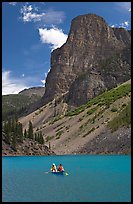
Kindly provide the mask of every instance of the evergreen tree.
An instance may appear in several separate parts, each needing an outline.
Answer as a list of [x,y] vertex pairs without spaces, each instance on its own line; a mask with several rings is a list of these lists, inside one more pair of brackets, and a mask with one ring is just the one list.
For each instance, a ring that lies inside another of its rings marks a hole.
[[34,138],[33,135],[33,129],[32,122],[30,120],[29,123],[28,134],[28,138],[33,139]]
[[44,139],[42,135],[42,132],[40,130],[39,134],[38,138],[39,138],[38,142],[41,144],[44,144]]
[[36,132],[34,136],[36,142],[37,140],[38,142],[38,136]]
[[9,121],[7,121],[6,123],[5,121],[3,128],[5,135],[5,140],[9,145],[11,141],[11,137],[9,125]]
[[11,119],[8,119],[7,123],[8,127],[8,131],[11,132],[11,128],[12,124],[11,123]]
[[43,132],[40,132],[41,144],[44,144],[44,139],[42,133]]
[[5,138],[6,143],[10,144],[11,142],[11,135],[8,131],[7,133],[6,131]]
[[20,122],[19,123],[17,118],[13,118],[11,119],[7,119],[9,120],[5,122],[4,120],[3,127],[3,131],[5,134],[5,142],[12,146],[13,149],[16,150],[16,145],[18,141],[21,142],[23,142],[23,130],[22,125]]
[[14,132],[15,130],[16,125],[16,121],[15,118],[12,118],[11,123],[11,132]]
[[27,132],[25,128],[24,134],[24,138],[27,138]]
[[37,135],[37,140],[39,144],[40,142],[40,131]]
[[21,123],[17,123],[17,130],[18,138],[20,142],[23,142],[23,131],[22,124]]
[[12,147],[16,152],[16,134],[13,134],[12,143]]

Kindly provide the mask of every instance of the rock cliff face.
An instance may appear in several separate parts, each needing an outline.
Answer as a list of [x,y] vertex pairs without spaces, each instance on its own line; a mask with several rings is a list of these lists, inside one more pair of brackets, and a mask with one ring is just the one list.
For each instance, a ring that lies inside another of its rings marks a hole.
[[68,104],[75,106],[81,105],[90,99],[104,91],[113,87],[129,79],[130,79],[130,45],[131,37],[129,32],[122,28],[113,28],[109,27],[103,18],[94,14],[88,14],[86,15],[82,15],[77,17],[72,20],[71,26],[67,41],[62,47],[57,49],[52,52],[51,57],[51,69],[47,77],[46,82],[46,88],[45,93],[43,97],[43,102],[44,104],[63,94],[67,93],[66,100]]

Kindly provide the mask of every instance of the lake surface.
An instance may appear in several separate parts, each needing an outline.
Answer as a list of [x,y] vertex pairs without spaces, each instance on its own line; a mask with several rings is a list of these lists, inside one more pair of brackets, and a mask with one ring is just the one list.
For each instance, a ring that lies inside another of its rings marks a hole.
[[[70,155],[68,156],[65,155],[61,156],[24,156],[2,157],[2,202],[7,202],[72,202],[131,202],[131,156],[123,156],[83,155]],[[68,173],[68,176],[64,175],[57,175],[50,173],[43,173],[48,172],[52,164],[53,162],[58,166],[61,162],[63,166]]]

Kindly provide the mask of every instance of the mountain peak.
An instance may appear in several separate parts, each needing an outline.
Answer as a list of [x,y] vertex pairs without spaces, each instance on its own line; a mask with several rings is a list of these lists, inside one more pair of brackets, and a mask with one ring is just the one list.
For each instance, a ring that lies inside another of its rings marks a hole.
[[[103,18],[95,14],[86,14],[75,17],[72,21],[68,38],[65,44],[60,48],[54,50],[51,54],[51,70],[48,74],[46,81],[46,89],[45,93],[43,97],[43,103],[45,104],[50,101],[59,96],[67,92],[72,93],[71,88],[74,87],[73,85],[80,76],[87,75],[83,80],[83,90],[80,90],[80,87],[78,87],[78,94],[81,99],[83,95],[82,91],[84,91],[85,98],[83,101],[89,100],[91,97],[95,96],[95,89],[100,90],[96,93],[98,94],[102,91],[117,85],[117,83],[124,82],[124,80],[128,80],[130,75],[127,69],[123,63],[123,69],[118,69],[120,72],[120,76],[117,75],[114,79],[114,71],[108,70],[105,74],[101,70],[101,63],[119,53],[128,46],[130,45],[131,41],[131,37],[128,31],[119,29],[114,29],[109,26]],[[108,87],[105,82],[107,73],[111,76]],[[98,77],[92,76],[92,72],[103,74]],[[128,77],[124,78],[120,77],[123,73],[127,72]],[[120,60],[116,67],[120,67]],[[70,99],[73,95],[68,94]],[[94,86],[89,82],[92,81]],[[86,79],[89,81],[85,83]]]

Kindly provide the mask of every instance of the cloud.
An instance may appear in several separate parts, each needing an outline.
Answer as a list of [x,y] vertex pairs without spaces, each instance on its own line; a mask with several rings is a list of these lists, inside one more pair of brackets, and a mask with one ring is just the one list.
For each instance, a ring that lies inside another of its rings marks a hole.
[[23,90],[23,89],[28,88],[24,83],[23,79],[22,82],[20,79],[12,78],[11,79],[10,73],[11,75],[11,71],[2,71],[2,95],[12,94],[16,94]]
[[40,19],[46,14],[44,13],[38,14],[34,12],[33,11],[32,13],[33,9],[32,5],[25,5],[21,8],[20,12],[22,15],[22,17],[21,17],[24,22],[29,22],[33,21],[34,22],[42,20]]
[[44,79],[45,80],[41,80],[41,81],[43,84],[44,87],[45,85],[46,80]]
[[118,24],[109,25],[113,28],[116,27],[123,28],[127,29],[130,25],[130,22],[128,21],[123,22]]
[[38,22],[42,25],[44,26],[45,24],[50,25],[55,24],[59,24],[63,22],[65,18],[64,12],[62,11],[60,11],[48,10],[44,12],[45,11],[38,11],[41,9],[38,7],[33,7],[32,5],[28,5],[26,4],[21,8],[20,12],[22,16],[19,18],[23,19],[21,20],[26,23],[27,22]]
[[52,50],[60,47],[66,42],[68,36],[67,35],[63,33],[62,29],[59,29],[54,27],[50,29],[44,28],[39,28],[39,32],[40,38],[42,42],[42,43],[51,44]]
[[50,72],[50,68],[49,68],[47,73],[45,73],[45,76],[43,80],[40,81],[44,84],[42,85],[45,86],[46,78],[49,72]]
[[10,5],[15,6],[17,3],[18,2],[9,2]]
[[63,23],[64,19],[65,19],[65,15],[63,11],[59,11],[49,10],[47,12],[46,10],[45,16],[42,17],[42,21],[46,24],[50,25],[51,24],[58,24]]
[[[52,50],[62,46],[65,43],[68,36],[65,34],[64,34],[62,30],[55,27],[55,25],[59,24],[63,22],[65,18],[65,15],[63,11],[54,11],[53,9],[45,10],[42,11],[42,8],[36,7],[28,3],[26,3],[21,9],[20,11],[21,15],[21,20],[25,23],[32,22],[37,23],[38,29],[41,41],[46,44],[51,44],[51,46]],[[40,49],[39,45],[38,47],[34,47],[33,50],[35,51],[38,49]],[[26,51],[23,52],[25,53],[23,54],[28,55],[28,52]],[[48,26],[50,27],[48,30]]]

